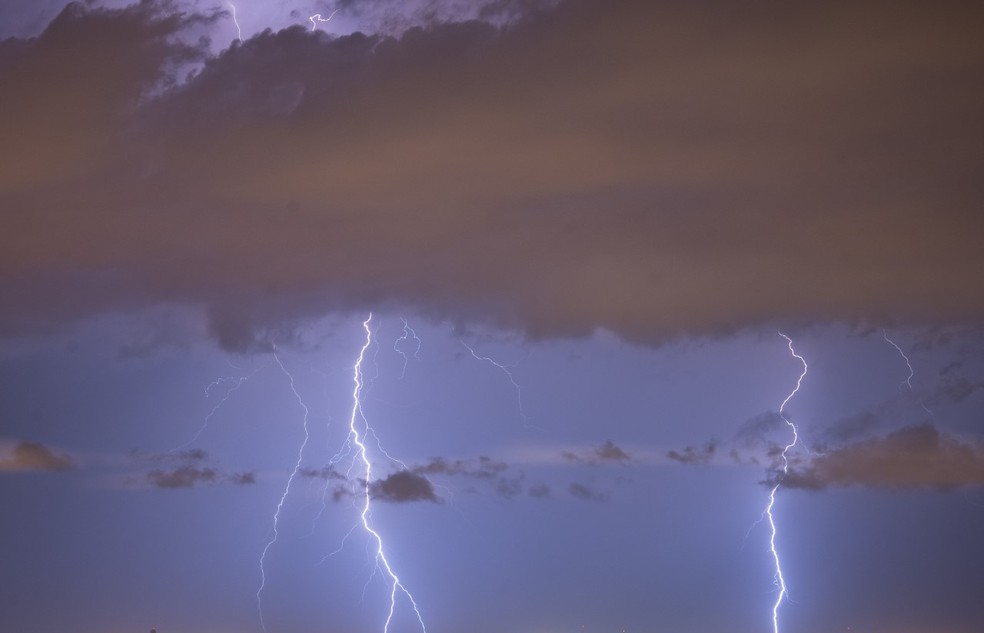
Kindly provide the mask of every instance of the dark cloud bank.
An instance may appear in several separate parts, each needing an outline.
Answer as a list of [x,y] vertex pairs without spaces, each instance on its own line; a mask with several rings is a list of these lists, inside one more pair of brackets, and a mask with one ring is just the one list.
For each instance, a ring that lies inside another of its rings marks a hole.
[[[409,29],[399,39],[357,34],[336,39],[298,27],[259,35],[212,58],[189,42],[216,18],[175,14],[166,3],[147,2],[120,12],[69,6],[36,39],[0,41],[0,330],[7,335],[40,330],[95,312],[172,302],[205,307],[217,339],[228,349],[250,349],[257,331],[323,313],[400,305],[443,319],[485,321],[538,336],[578,334],[605,326],[632,340],[655,341],[684,333],[709,334],[776,321],[956,322],[984,316],[981,167],[984,163],[984,9],[969,2],[756,2],[742,4],[572,0],[500,28],[478,21]],[[178,70],[203,61],[205,65],[188,80]]]

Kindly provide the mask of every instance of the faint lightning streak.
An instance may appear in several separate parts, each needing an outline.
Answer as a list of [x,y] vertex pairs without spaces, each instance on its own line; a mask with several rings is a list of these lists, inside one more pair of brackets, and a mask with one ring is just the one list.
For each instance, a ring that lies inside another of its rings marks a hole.
[[211,419],[215,414],[231,396],[236,391],[247,381],[255,375],[260,370],[258,369],[248,376],[218,378],[204,388],[206,397],[210,397],[212,389],[225,382],[235,382],[236,384],[228,389],[217,404],[213,407],[205,417],[201,426],[192,439],[179,447],[171,450],[173,452],[184,449],[196,443],[207,428]]
[[227,5],[231,8],[232,12],[232,18],[235,25],[237,29],[238,36],[237,38],[239,42],[242,42],[242,32],[240,24],[238,21],[237,13],[237,9],[236,5],[231,2],[227,1]]
[[[779,555],[775,545],[777,530],[773,512],[777,491],[781,485],[782,477],[771,490],[765,513],[768,519],[771,530],[770,539],[770,548],[775,564],[775,571],[774,582],[780,591],[772,610],[772,617],[774,633],[778,633],[778,610],[787,593],[787,589],[781,567]],[[786,340],[791,355],[802,363],[803,369],[794,388],[783,401],[779,409],[780,418],[792,429],[793,437],[791,442],[782,449],[782,475],[788,474],[788,451],[795,446],[798,440],[798,434],[797,427],[786,417],[784,412],[787,404],[799,392],[803,379],[808,371],[808,366],[804,358],[794,350],[792,339],[780,331],[779,335]]]
[[[895,341],[888,337],[887,331],[883,329],[883,339],[895,348],[906,364],[910,374],[899,384],[899,390],[901,390],[903,385],[906,385],[910,391],[913,391],[913,387],[911,381],[914,376],[914,370],[909,358]],[[935,413],[924,404],[920,405],[926,412],[935,417]]]
[[409,599],[422,631],[426,633],[426,628],[416,602],[412,595],[402,584],[390,565],[384,551],[382,538],[379,533],[372,528],[370,520],[371,504],[370,484],[372,477],[372,470],[363,438],[356,425],[357,416],[362,418],[368,433],[369,427],[362,412],[361,395],[363,385],[362,366],[366,351],[372,343],[372,332],[370,325],[372,318],[371,313],[363,323],[366,338],[353,369],[354,386],[352,395],[353,405],[350,418],[349,433],[365,471],[364,485],[362,490],[364,502],[360,517],[364,529],[376,543],[376,569],[382,568],[391,580],[390,603],[389,611],[382,632],[387,633],[389,625],[394,615],[397,591],[401,591]]
[[898,344],[888,337],[887,331],[883,330],[883,339],[896,349],[906,364],[910,374],[899,384],[899,388],[901,391],[902,385],[906,385],[912,391],[912,387],[911,380],[914,375],[914,370],[909,359]]
[[479,356],[472,347],[467,344],[459,337],[458,340],[471,354],[475,359],[487,362],[501,370],[507,377],[516,390],[517,396],[517,401],[520,413],[524,423],[528,423],[528,418],[523,404],[521,387],[515,379],[509,368],[511,367],[498,362],[490,357],[484,356]]
[[422,345],[422,341],[418,336],[413,328],[409,326],[406,318],[401,318],[403,326],[403,333],[394,343],[394,350],[402,356],[404,360],[400,378],[404,378],[409,358],[406,352],[400,346],[400,342],[415,341],[415,346],[413,356],[416,360],[420,359],[419,353]]
[[339,9],[335,9],[327,18],[323,18],[320,14],[315,14],[309,17],[309,20],[312,24],[312,31],[316,30],[319,22],[324,23],[330,22],[333,17],[338,13]]
[[294,378],[279,358],[278,354],[274,351],[274,358],[281,369],[287,377],[292,391],[304,412],[303,419],[304,439],[299,449],[297,460],[279,501],[273,519],[273,536],[267,543],[262,552],[259,563],[261,578],[261,583],[256,593],[257,603],[261,626],[265,632],[266,630],[262,607],[262,593],[266,585],[265,566],[265,558],[271,546],[277,542],[279,535],[279,522],[280,514],[293,482],[299,472],[303,457],[304,450],[310,438],[309,427],[308,429],[309,410],[296,388]]

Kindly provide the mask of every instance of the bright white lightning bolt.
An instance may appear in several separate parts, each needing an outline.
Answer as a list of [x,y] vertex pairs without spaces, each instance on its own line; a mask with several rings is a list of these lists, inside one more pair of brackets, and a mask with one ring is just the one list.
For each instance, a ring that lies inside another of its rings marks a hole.
[[[787,589],[781,567],[779,555],[775,545],[777,530],[773,512],[777,492],[782,482],[782,477],[771,490],[765,513],[768,518],[771,530],[770,537],[770,548],[775,564],[775,570],[774,583],[780,591],[772,610],[772,617],[774,633],[778,633],[778,610],[787,593]],[[804,358],[795,351],[791,338],[779,331],[780,336],[786,340],[791,355],[802,363],[803,369],[794,388],[783,401],[779,409],[780,418],[791,428],[793,435],[792,441],[784,447],[781,453],[783,476],[788,472],[788,451],[795,446],[798,440],[798,433],[797,428],[785,415],[785,408],[789,401],[797,394],[808,371],[808,366]]]
[[320,14],[315,14],[309,17],[309,20],[312,24],[312,31],[317,30],[318,23],[326,23],[330,22],[333,17],[338,13],[339,9],[335,9],[327,18],[323,18]]
[[262,593],[266,585],[265,566],[265,558],[271,547],[277,542],[279,535],[279,521],[282,508],[289,493],[293,482],[298,474],[303,458],[303,454],[310,437],[308,422],[310,410],[303,400],[296,388],[293,375],[287,369],[275,351],[274,358],[281,369],[288,378],[291,389],[304,413],[303,417],[304,439],[299,449],[297,460],[278,503],[273,519],[273,536],[264,547],[259,562],[261,577],[261,583],[256,594],[258,610],[261,626],[265,632],[266,630],[262,607]]
[[384,573],[390,578],[391,584],[389,611],[382,632],[386,633],[395,611],[397,591],[401,591],[409,600],[423,632],[426,633],[426,628],[416,602],[412,595],[404,586],[393,570],[385,554],[381,535],[371,526],[371,498],[370,483],[372,479],[372,470],[363,437],[356,425],[357,417],[362,419],[366,434],[372,432],[362,412],[361,397],[363,386],[362,364],[367,350],[372,343],[372,332],[370,325],[372,318],[371,313],[363,323],[366,338],[353,369],[354,386],[352,395],[353,401],[349,427],[349,436],[363,465],[364,470],[363,505],[360,516],[363,528],[376,544],[375,560],[377,569]]
[[237,7],[231,2],[227,1],[227,5],[231,8],[232,12],[232,18],[235,25],[237,29],[237,38],[239,42],[242,42],[242,30],[240,25],[238,21],[237,12]]

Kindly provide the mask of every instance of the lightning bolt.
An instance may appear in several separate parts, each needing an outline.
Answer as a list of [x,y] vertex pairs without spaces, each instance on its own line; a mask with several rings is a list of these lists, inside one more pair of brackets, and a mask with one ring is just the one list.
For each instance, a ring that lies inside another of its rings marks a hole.
[[260,369],[256,369],[253,373],[246,376],[234,377],[230,376],[217,379],[205,387],[205,392],[206,398],[210,397],[212,390],[224,383],[229,382],[236,383],[228,389],[219,401],[209,412],[205,417],[201,426],[195,435],[189,441],[177,448],[171,450],[172,453],[181,450],[185,449],[197,442],[197,441],[207,428],[211,419],[215,414],[233,394],[236,391],[246,382],[256,374]]
[[361,419],[366,436],[370,433],[374,433],[368,424],[362,410],[361,398],[363,386],[362,366],[366,352],[373,340],[370,324],[373,316],[369,314],[363,325],[366,337],[353,368],[353,379],[354,385],[352,395],[353,403],[349,424],[349,438],[356,449],[357,457],[362,463],[364,474],[362,492],[363,504],[360,516],[362,527],[376,545],[375,559],[376,569],[385,574],[390,580],[390,607],[383,628],[383,633],[388,633],[388,628],[395,612],[397,593],[402,592],[408,599],[420,625],[421,630],[426,633],[426,628],[414,597],[404,586],[392,568],[386,556],[381,535],[371,525],[371,498],[370,483],[372,479],[372,466],[368,458],[364,437],[357,425],[357,419]]
[[400,346],[400,342],[415,341],[415,346],[413,356],[416,360],[420,359],[419,353],[423,343],[416,333],[414,329],[409,326],[408,322],[405,318],[401,318],[403,326],[403,333],[394,343],[394,350],[402,356],[404,360],[400,378],[404,378],[409,358],[406,352]]
[[[901,390],[903,385],[907,386],[910,391],[913,391],[913,387],[911,381],[914,376],[914,370],[910,360],[898,344],[887,335],[887,331],[883,329],[883,337],[885,341],[895,348],[906,364],[909,371],[908,375],[899,385],[899,390]],[[925,404],[921,404],[922,407],[926,412],[935,417],[935,414]]]
[[300,469],[304,451],[310,438],[308,423],[310,410],[296,388],[294,378],[280,359],[278,354],[274,350],[274,358],[282,371],[288,378],[291,390],[303,410],[303,419],[304,439],[299,449],[297,460],[280,498],[273,517],[273,536],[266,544],[260,556],[259,565],[261,577],[261,582],[256,594],[259,617],[262,629],[267,631],[264,619],[262,605],[262,594],[266,584],[265,563],[266,556],[270,549],[277,541],[279,537],[279,522],[281,512],[292,485]]
[[508,366],[503,364],[495,360],[490,357],[478,355],[472,347],[465,343],[463,339],[458,337],[460,344],[466,348],[476,360],[487,362],[501,370],[506,376],[516,390],[518,407],[524,423],[528,425],[528,418],[523,403],[521,387],[514,377],[510,369],[516,365]]
[[232,18],[235,25],[237,29],[237,38],[239,42],[242,42],[242,32],[240,24],[238,21],[237,13],[237,9],[236,5],[231,2],[227,1],[227,5],[231,8],[232,12]]
[[339,9],[335,9],[327,18],[323,18],[320,14],[315,14],[309,17],[309,20],[312,24],[312,31],[317,30],[318,23],[326,23],[330,22],[333,17],[338,13]]
[[[772,610],[773,633],[779,633],[778,616],[779,608],[787,594],[787,590],[776,544],[777,529],[773,513],[777,492],[781,485],[782,476],[770,492],[769,499],[765,512],[771,529],[770,538],[770,548],[775,564],[774,584],[780,591]],[[796,444],[798,440],[798,434],[797,427],[785,416],[785,408],[789,401],[797,394],[808,371],[808,366],[804,358],[795,352],[792,339],[780,331],[779,335],[786,340],[790,354],[800,362],[803,368],[794,388],[785,398],[779,408],[779,414],[781,418],[791,430],[793,435],[791,442],[784,447],[781,453],[783,476],[788,472],[788,461],[787,454]]]

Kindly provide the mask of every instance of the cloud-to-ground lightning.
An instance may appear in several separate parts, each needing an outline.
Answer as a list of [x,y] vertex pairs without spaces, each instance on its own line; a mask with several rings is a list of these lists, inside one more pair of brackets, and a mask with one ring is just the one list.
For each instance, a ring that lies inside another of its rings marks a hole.
[[[896,350],[904,361],[908,369],[909,373],[907,377],[899,383],[899,388],[901,391],[903,385],[907,386],[910,391],[914,390],[911,382],[915,372],[909,358],[898,344],[888,336],[887,331],[883,330],[883,338],[888,343]],[[926,412],[935,417],[935,414],[925,404],[921,404],[922,407]]]
[[[376,545],[375,558],[376,568],[389,577],[390,583],[390,601],[389,610],[383,628],[383,633],[387,633],[395,611],[397,592],[402,592],[408,599],[420,625],[422,631],[426,633],[426,627],[415,599],[402,583],[392,568],[386,556],[381,535],[372,527],[371,516],[371,494],[372,466],[367,454],[365,442],[366,436],[372,431],[363,413],[361,399],[363,387],[363,378],[362,367],[366,352],[373,340],[370,324],[372,319],[371,313],[363,323],[366,338],[353,368],[353,379],[354,385],[352,395],[353,403],[349,423],[349,438],[356,449],[357,458],[361,461],[364,475],[361,493],[363,503],[360,515],[362,527]],[[357,421],[361,419],[364,433],[360,433]]]
[[798,428],[785,416],[785,407],[793,397],[797,394],[808,371],[808,366],[804,358],[795,351],[792,339],[780,331],[780,336],[786,340],[790,354],[802,364],[802,371],[797,380],[795,387],[785,398],[779,408],[779,416],[791,430],[793,435],[790,443],[785,445],[781,453],[782,467],[782,473],[770,492],[765,514],[768,519],[770,527],[770,549],[774,560],[775,568],[774,582],[779,592],[772,611],[773,632],[778,633],[779,629],[778,620],[778,611],[787,594],[787,589],[776,544],[777,528],[773,512],[777,492],[782,483],[782,476],[788,472],[788,451],[794,447],[798,440]]
[[309,20],[312,24],[312,31],[316,31],[319,23],[327,23],[331,21],[334,16],[338,13],[339,9],[335,9],[327,18],[323,18],[321,14],[315,14],[309,17]]
[[487,356],[479,356],[474,349],[466,343],[459,337],[458,339],[461,345],[467,349],[475,359],[487,362],[501,370],[507,377],[515,389],[517,394],[517,400],[519,411],[524,423],[528,424],[529,420],[524,407],[521,387],[514,377],[510,369],[516,365],[508,366],[503,364]]
[[239,42],[242,42],[242,30],[240,24],[238,20],[237,11],[236,5],[231,2],[227,1],[227,5],[231,8],[232,14],[232,18],[237,30],[237,38]]
[[280,359],[278,354],[274,351],[274,358],[281,369],[288,378],[291,390],[303,410],[303,419],[304,439],[298,451],[298,458],[286,484],[275,511],[273,518],[273,535],[262,551],[259,562],[261,582],[256,594],[259,617],[262,629],[266,632],[266,625],[264,619],[262,605],[262,594],[266,584],[265,559],[270,549],[277,541],[279,537],[279,524],[281,511],[290,492],[291,486],[299,471],[303,460],[304,451],[310,438],[308,423],[310,410],[296,388],[294,378]]

